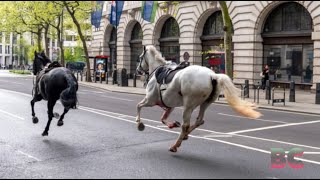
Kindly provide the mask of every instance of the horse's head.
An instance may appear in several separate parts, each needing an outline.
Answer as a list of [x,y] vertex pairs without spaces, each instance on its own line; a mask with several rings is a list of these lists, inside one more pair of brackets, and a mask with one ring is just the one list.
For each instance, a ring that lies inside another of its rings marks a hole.
[[149,47],[144,46],[144,49],[138,60],[139,64],[136,70],[139,75],[142,75],[143,73],[148,74],[150,70],[151,74],[158,66],[165,65],[167,62],[162,58],[160,53],[158,52],[154,46],[147,46]]
[[142,75],[143,73],[147,74],[149,71],[149,65],[148,60],[145,55],[146,55],[147,49],[146,51],[146,46],[144,46],[144,49],[141,55],[140,55],[138,60],[139,64],[136,70],[137,72],[137,74]]
[[43,50],[41,53],[37,53],[35,50],[34,55],[35,55],[34,57],[33,70],[33,74],[36,75],[39,71],[43,70],[45,66],[49,63],[51,63],[51,61],[45,54]]

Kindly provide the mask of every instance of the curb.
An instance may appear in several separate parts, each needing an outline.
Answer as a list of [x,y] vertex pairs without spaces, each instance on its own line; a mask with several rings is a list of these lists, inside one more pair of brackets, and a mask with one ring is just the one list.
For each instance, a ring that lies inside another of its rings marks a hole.
[[95,86],[88,84],[79,83],[79,85],[85,86],[88,87],[97,89],[104,90],[112,92],[122,93],[129,94],[143,95],[147,95],[144,93],[132,92],[122,91],[116,90],[112,90],[108,88],[104,88]]
[[[273,110],[285,112],[289,112],[298,113],[307,114],[316,115],[320,116],[320,113],[308,112],[294,110],[286,109],[278,109],[270,107],[264,106],[259,106],[258,109],[269,110]],[[129,94],[142,95],[147,95],[144,93],[130,92],[115,90],[113,90],[106,88],[99,87],[88,84],[79,83],[79,84],[84,86],[98,89],[103,90],[105,90],[113,92]],[[221,101],[219,102],[217,101],[212,104],[223,104],[227,105],[229,103],[225,102],[221,102]]]

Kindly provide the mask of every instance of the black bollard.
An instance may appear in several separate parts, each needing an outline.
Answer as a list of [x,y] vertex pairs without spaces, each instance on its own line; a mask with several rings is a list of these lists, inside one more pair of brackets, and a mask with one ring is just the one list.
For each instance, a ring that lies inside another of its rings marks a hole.
[[320,83],[316,83],[316,97],[315,104],[320,104]]
[[114,70],[113,73],[112,78],[113,76],[112,84],[114,84],[112,85],[117,84],[117,70]]
[[106,73],[106,80],[105,78],[106,84],[108,84],[109,73],[107,71]]
[[134,72],[133,77],[133,87],[136,87],[136,74]]
[[80,71],[81,82],[82,80],[83,82],[83,71]]
[[266,82],[266,88],[265,86],[266,92],[265,100],[266,98],[266,100],[270,100],[271,98],[271,87],[270,82],[268,79]]
[[290,83],[290,91],[289,98],[289,102],[295,102],[295,83],[296,82],[292,81]]
[[95,70],[93,75],[94,79],[95,84],[97,80],[96,76],[96,74]]
[[245,98],[249,98],[249,80],[245,80],[245,85],[244,92],[244,96]]

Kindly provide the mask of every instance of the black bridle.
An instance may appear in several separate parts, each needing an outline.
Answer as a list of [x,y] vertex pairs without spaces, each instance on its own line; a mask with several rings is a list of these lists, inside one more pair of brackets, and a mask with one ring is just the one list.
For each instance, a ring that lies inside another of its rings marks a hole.
[[[138,68],[139,72],[140,70],[146,74],[149,74],[149,66],[148,62],[144,57],[147,51],[145,46],[144,45],[144,50],[142,55],[143,56],[139,57],[139,64]],[[142,63],[144,59],[146,64],[148,68],[147,70],[146,68],[146,70],[142,68],[141,63],[142,65]]]

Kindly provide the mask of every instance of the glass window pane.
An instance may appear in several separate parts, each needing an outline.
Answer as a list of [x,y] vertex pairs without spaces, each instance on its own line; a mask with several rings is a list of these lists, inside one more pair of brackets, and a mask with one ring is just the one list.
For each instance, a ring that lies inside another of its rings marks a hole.
[[264,32],[272,32],[291,31],[312,30],[312,21],[311,17],[309,13],[303,6],[298,3],[294,2],[287,2],[289,3],[284,3],[280,5],[271,12],[266,21],[264,28]]
[[179,26],[177,22],[174,18],[173,19],[172,17],[168,19],[165,23],[162,29],[161,36],[161,38],[175,37],[179,37],[180,36],[179,31]]
[[213,13],[207,20],[204,26],[203,31],[203,35],[219,35],[223,34],[223,19],[221,11],[216,11],[218,12]]
[[131,40],[142,40],[143,38],[142,30],[140,24],[138,23],[136,23],[132,31],[131,38]]

